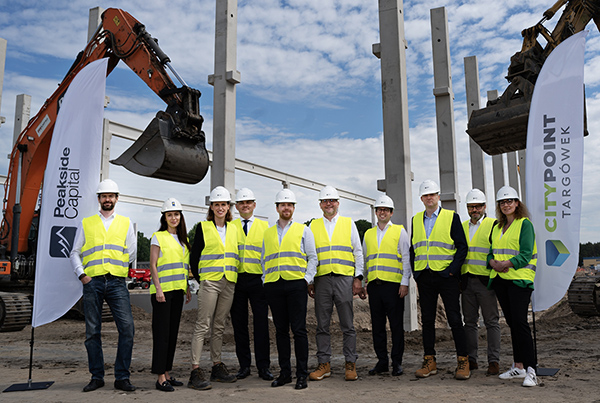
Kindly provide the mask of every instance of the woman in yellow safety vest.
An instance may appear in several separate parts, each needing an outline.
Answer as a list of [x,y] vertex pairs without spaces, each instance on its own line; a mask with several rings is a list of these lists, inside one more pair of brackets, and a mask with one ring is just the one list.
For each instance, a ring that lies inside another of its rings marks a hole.
[[150,266],[152,281],[150,288],[152,309],[152,329],[153,339],[152,368],[151,372],[158,375],[156,389],[163,391],[174,391],[173,386],[182,386],[183,383],[170,376],[169,372],[172,368],[184,298],[186,305],[191,299],[191,294],[188,286],[190,245],[188,240],[186,226],[181,204],[175,198],[169,198],[164,203],[161,210],[160,229],[152,235],[150,253]]
[[529,213],[525,205],[520,199],[516,190],[508,186],[504,186],[497,193],[496,217],[499,223],[492,229],[490,252],[488,256],[488,263],[491,268],[490,277],[490,288],[494,290],[511,331],[514,363],[509,370],[499,375],[500,379],[523,379],[523,386],[537,386],[537,379],[535,370],[536,364],[532,335],[528,320],[528,309],[533,289],[537,259],[537,251],[533,224],[528,218]]
[[[197,227],[190,257],[190,267],[193,275],[200,284],[200,288],[198,292],[198,314],[193,335],[191,349],[192,371],[189,382],[188,387],[200,390],[211,389],[211,381],[224,382],[233,382],[237,380],[236,375],[230,374],[221,358],[222,342],[225,324],[232,305],[239,263],[237,227],[229,224],[233,216],[230,210],[231,197],[229,191],[222,186],[218,186],[209,193],[210,206],[206,221],[199,223]],[[210,351],[212,366],[210,381],[205,378],[204,374],[200,367],[200,359],[204,342],[210,336]]]

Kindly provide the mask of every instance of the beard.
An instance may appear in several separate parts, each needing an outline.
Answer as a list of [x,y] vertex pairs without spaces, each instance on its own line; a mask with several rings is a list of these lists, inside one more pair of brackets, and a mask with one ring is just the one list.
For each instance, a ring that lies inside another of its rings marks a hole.
[[115,203],[108,201],[101,204],[101,209],[104,211],[111,211],[114,209]]

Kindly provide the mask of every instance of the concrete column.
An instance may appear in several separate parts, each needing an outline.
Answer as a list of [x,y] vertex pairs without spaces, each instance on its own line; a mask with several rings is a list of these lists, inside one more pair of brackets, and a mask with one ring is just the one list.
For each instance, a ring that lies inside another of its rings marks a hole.
[[508,174],[508,184],[519,192],[519,177],[517,157],[517,152],[510,152],[506,154],[507,158]]
[[526,185],[525,181],[526,171],[526,150],[524,149],[518,151],[519,171],[521,189],[520,194],[521,199],[525,204],[527,203],[526,196]]
[[450,210],[458,211],[458,203],[459,197],[457,193],[456,145],[454,128],[453,95],[450,64],[449,40],[446,9],[443,7],[430,10],[432,40],[434,83],[433,93],[435,97],[436,109],[436,120],[438,136],[438,154],[440,178],[440,197],[443,207]]
[[100,181],[110,178],[109,172],[110,164],[109,162],[110,158],[110,148],[112,137],[112,132],[109,130],[110,122],[106,117],[103,121],[102,144],[101,164],[100,171]]
[[[470,118],[472,111],[480,108],[480,91],[478,69],[478,62],[476,56],[464,57],[465,84],[467,107],[467,118]],[[480,146],[469,136],[472,188],[476,188],[486,193],[486,174],[484,154]]]
[[[1,113],[2,100],[3,80],[4,78],[5,64],[7,45],[7,40],[0,38],[0,111]],[[5,121],[5,117],[0,115],[0,127]]]
[[[503,158],[503,154],[492,155],[493,182],[494,184],[494,200],[498,190],[505,185],[504,166]],[[487,92],[487,99],[498,99],[498,90],[491,90]]]
[[235,135],[236,107],[236,86],[241,80],[241,74],[236,69],[237,31],[237,0],[216,0],[215,48],[215,69],[214,74],[209,76],[208,83],[214,86],[213,147],[213,159],[211,169],[211,189],[217,186],[225,186],[233,195],[235,190]]
[[105,9],[100,7],[90,8],[89,11],[88,29],[87,38],[88,43],[94,36],[97,29],[101,22],[101,16]]
[[[397,224],[402,224],[409,230],[412,213],[411,167],[409,136],[406,64],[406,42],[404,33],[403,0],[379,0],[379,17],[380,43],[373,45],[373,54],[380,59],[381,65],[384,155],[385,179],[378,181],[378,189],[384,192],[394,200],[395,207],[392,221]],[[413,330],[417,328],[416,286],[412,280],[407,298],[404,322],[405,330]]]
[[25,128],[29,122],[31,110],[31,96],[26,94],[19,94],[16,98],[15,111],[15,115],[13,133],[13,144],[16,144],[18,138],[20,134]]

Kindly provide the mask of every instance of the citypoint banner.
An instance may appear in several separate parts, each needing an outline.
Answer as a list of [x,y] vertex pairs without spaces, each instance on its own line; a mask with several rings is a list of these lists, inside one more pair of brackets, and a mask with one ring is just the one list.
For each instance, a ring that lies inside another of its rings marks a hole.
[[82,285],[75,274],[69,258],[78,224],[85,217],[91,215],[98,211],[98,203],[95,191],[99,182],[102,146],[102,134],[106,76],[108,59],[105,58],[91,63],[79,72],[70,85],[61,102],[50,147],[43,185],[37,255],[33,309],[32,326],[37,327],[51,322],[61,317],[78,301],[82,294]]
[[583,81],[585,40],[588,31],[583,31],[572,36],[559,45],[548,57],[541,70],[534,89],[528,124],[526,158],[526,185],[527,203],[535,229],[538,256],[532,303],[534,312],[546,310],[560,300],[566,293],[578,265],[580,220],[582,192],[584,111],[584,85]]

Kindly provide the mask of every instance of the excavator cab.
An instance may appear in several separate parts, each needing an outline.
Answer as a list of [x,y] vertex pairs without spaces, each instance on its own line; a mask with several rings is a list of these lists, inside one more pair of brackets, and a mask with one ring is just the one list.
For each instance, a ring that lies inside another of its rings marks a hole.
[[182,99],[182,106],[176,103],[169,105],[165,111],[159,111],[138,139],[118,158],[109,162],[123,167],[132,172],[139,175],[189,184],[195,184],[201,181],[208,171],[209,163],[208,153],[205,147],[205,135],[201,129],[203,121],[202,117],[199,113],[199,91],[188,87],[182,87],[176,91]]

